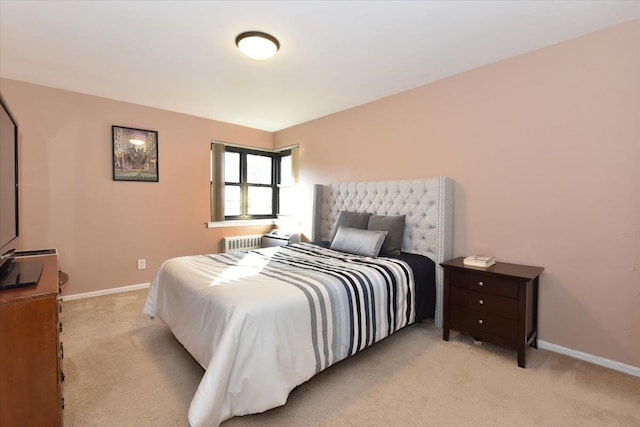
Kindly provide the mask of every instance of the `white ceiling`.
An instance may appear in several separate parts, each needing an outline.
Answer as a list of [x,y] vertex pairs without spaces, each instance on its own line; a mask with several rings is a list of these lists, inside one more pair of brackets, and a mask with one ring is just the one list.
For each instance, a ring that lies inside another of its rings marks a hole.
[[[640,1],[243,1],[1,1],[0,6],[0,77],[25,81],[165,109],[270,131],[274,131],[397,93],[458,73],[619,23],[640,17]],[[243,56],[234,45],[236,35],[247,30],[266,31],[279,39],[282,48],[274,58],[265,62],[255,62]]]

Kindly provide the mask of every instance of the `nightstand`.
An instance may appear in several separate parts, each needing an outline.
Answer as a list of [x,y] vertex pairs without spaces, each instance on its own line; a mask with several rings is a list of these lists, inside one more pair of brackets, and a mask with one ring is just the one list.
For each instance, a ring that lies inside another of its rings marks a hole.
[[281,233],[283,234],[270,232],[264,235],[261,240],[261,244],[262,248],[267,247],[284,246],[290,243],[295,243],[299,242],[299,233],[293,233],[289,234]]
[[454,329],[478,339],[517,350],[518,366],[525,368],[525,351],[528,344],[537,349],[538,278],[545,268],[531,266],[498,262],[489,268],[470,267],[463,264],[463,258],[459,257],[441,264],[444,270],[443,325],[443,339],[448,341],[450,329]]

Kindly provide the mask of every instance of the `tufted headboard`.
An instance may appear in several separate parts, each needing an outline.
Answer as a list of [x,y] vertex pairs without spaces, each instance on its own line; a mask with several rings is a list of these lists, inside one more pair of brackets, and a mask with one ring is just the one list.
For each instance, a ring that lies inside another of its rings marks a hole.
[[380,215],[406,215],[405,227],[402,251],[428,256],[436,263],[436,299],[435,324],[442,328],[443,272],[440,263],[452,258],[453,228],[453,183],[451,179],[442,176],[430,179],[391,181],[340,183],[325,185],[315,184],[314,189],[314,204],[312,241],[328,241],[330,232],[340,212],[344,210],[348,211],[367,212]]

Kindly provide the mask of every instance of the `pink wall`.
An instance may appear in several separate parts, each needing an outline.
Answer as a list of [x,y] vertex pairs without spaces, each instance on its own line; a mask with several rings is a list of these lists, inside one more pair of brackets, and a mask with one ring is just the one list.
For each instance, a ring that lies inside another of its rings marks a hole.
[[[57,247],[60,255],[60,267],[71,276],[62,293],[68,295],[149,282],[162,261],[171,257],[190,254],[219,252],[222,236],[261,233],[267,227],[253,227],[206,229],[204,224],[210,219],[209,196],[209,169],[210,143],[212,139],[272,149],[274,135],[263,131],[132,104],[10,80],[1,80],[0,90],[19,124],[20,138],[20,204],[21,248],[26,249]],[[120,125],[159,131],[159,183],[112,181],[112,162],[111,125]],[[138,271],[136,262],[137,258],[146,258],[148,268]]]
[[539,339],[555,344],[640,367],[640,165],[640,21],[635,21],[481,68],[275,133],[276,146],[300,143],[300,181],[310,204],[311,184],[358,180],[406,179],[448,175],[455,181],[454,249],[455,257],[479,252],[496,254],[498,260],[546,267],[540,283]]
[[[213,139],[264,147],[300,144],[300,177],[303,191],[310,203],[311,184],[353,180],[405,179],[446,175],[455,180],[455,256],[479,252],[494,253],[500,260],[544,266],[540,296],[540,340],[640,367],[640,219],[640,21],[635,21],[472,71],[273,134],[224,123],[116,101],[9,80],[0,80],[0,90],[20,125],[21,151],[21,242],[23,248],[58,247],[61,257],[61,268],[72,276],[64,293],[75,294],[150,281],[159,264],[168,257],[218,251],[222,235],[261,233],[265,228],[205,229],[209,216],[209,142]],[[159,131],[160,183],[113,182],[111,178],[111,127],[115,124]],[[147,258],[147,270],[136,270],[137,258]],[[309,215],[305,216],[305,228],[309,230]]]

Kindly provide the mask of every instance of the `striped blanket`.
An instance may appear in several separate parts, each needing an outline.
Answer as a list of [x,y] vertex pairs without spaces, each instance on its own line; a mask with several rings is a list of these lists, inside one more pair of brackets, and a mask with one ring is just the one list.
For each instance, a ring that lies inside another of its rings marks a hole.
[[413,322],[415,318],[415,285],[412,271],[405,262],[397,259],[364,257],[337,252],[301,242],[287,247],[267,248],[253,251],[177,258],[166,261],[155,276],[143,309],[143,315],[162,318],[177,338],[206,370],[205,374],[189,409],[189,422],[195,426],[214,426],[233,416],[259,412],[284,404],[290,391],[320,371],[378,341]]

